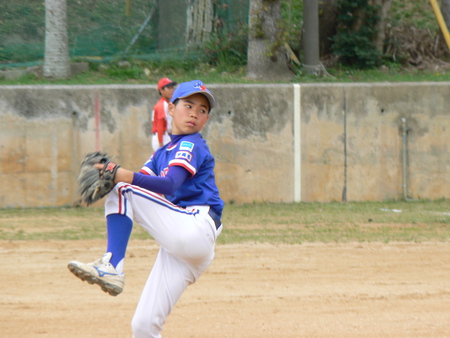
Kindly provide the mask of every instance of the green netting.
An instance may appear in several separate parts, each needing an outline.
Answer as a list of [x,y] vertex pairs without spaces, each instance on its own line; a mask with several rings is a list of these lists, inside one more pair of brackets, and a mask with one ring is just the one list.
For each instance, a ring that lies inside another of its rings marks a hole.
[[[84,57],[96,60],[106,60],[119,55],[130,54],[152,58],[152,53],[165,52],[154,57],[169,57],[181,52],[185,53],[191,47],[206,39],[205,36],[219,30],[229,32],[242,28],[248,21],[248,0],[67,0],[67,25],[70,57]],[[32,65],[42,63],[45,51],[45,0],[1,0],[0,5],[0,68]]]

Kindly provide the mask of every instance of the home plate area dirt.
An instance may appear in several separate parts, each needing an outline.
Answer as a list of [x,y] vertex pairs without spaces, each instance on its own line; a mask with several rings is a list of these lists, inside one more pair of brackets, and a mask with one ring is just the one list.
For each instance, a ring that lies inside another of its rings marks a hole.
[[[301,245],[248,244],[218,245],[214,262],[198,282],[187,289],[169,317],[162,333],[165,337],[450,337],[450,243],[353,243],[339,244],[305,243]],[[104,254],[105,240],[86,241],[0,241],[0,261],[2,269],[0,304],[0,325],[2,337],[132,337],[130,323],[142,289],[159,248],[153,240],[131,240],[125,263],[126,282],[124,292],[116,297],[109,296],[98,287],[79,280],[66,269],[69,260],[92,261]]]

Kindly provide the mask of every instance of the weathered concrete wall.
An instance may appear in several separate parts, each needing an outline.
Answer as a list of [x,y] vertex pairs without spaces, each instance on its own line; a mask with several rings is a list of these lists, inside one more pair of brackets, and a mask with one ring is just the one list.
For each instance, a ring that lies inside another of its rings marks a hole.
[[96,136],[95,103],[94,98],[98,94],[100,117],[100,144],[102,149],[117,156],[117,161],[132,169],[138,170],[151,154],[150,119],[151,104],[158,99],[157,89],[149,86],[133,86],[125,88],[118,86],[0,86],[0,178],[5,186],[0,195],[0,206],[43,206],[73,204],[78,198],[76,180],[81,160],[87,152],[95,151],[97,146]]
[[329,85],[302,86],[302,123],[303,141],[302,154],[303,158],[302,175],[304,183],[302,193],[304,200],[322,201],[341,200],[344,192],[349,200],[380,200],[404,198],[403,173],[402,117],[404,118],[408,129],[407,138],[407,157],[406,188],[408,197],[434,199],[450,196],[450,165],[449,148],[450,142],[449,83],[414,83],[394,84],[377,84]]
[[[408,160],[406,190],[409,198],[450,198],[450,167],[449,146],[450,114],[447,109],[450,105],[450,83],[417,83],[395,84],[377,84],[225,85],[209,85],[220,103],[202,133],[216,158],[216,175],[222,198],[227,202],[247,202],[260,201],[291,202],[296,200],[294,191],[299,191],[301,201],[381,200],[404,198],[402,156],[402,118],[406,119]],[[156,87],[151,85],[103,86],[0,86],[0,175],[3,185],[0,195],[0,207],[71,205],[78,199],[76,178],[82,156],[99,146],[110,154],[116,155],[119,163],[125,167],[137,171],[151,154],[150,116],[151,108],[158,98]],[[95,97],[99,102],[100,127],[97,131]],[[300,157],[300,164],[295,161],[296,151]],[[298,124],[294,123],[297,113],[300,118]]]

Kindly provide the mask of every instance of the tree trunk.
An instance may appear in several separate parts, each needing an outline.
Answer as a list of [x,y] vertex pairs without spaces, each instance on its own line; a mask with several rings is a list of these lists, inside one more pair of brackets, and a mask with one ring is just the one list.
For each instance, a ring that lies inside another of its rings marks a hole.
[[212,32],[213,25],[214,11],[212,0],[190,0],[188,4],[187,13],[187,25],[186,23],[187,31],[186,33],[187,39],[186,43],[188,47],[197,46],[201,45],[208,38]]
[[377,50],[383,55],[384,49],[384,43],[386,36],[386,23],[393,1],[394,0],[374,0],[374,5],[380,6],[379,15],[380,19],[376,27],[377,32],[374,43]]
[[45,20],[45,55],[43,71],[45,77],[66,78],[70,76],[70,66],[68,49],[66,4],[66,0],[45,0],[46,11]]
[[278,26],[281,21],[281,0],[250,0],[249,24],[248,63],[248,77],[252,79],[267,81],[274,81],[275,80],[286,81],[292,79],[292,74],[288,67],[286,52],[284,45],[283,33],[282,29]]

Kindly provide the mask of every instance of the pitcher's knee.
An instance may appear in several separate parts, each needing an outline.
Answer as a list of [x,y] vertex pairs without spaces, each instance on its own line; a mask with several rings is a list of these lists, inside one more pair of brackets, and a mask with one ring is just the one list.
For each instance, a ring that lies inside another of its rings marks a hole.
[[134,338],[160,338],[161,336],[162,324],[156,319],[137,317],[135,316],[132,321],[131,325]]

